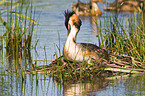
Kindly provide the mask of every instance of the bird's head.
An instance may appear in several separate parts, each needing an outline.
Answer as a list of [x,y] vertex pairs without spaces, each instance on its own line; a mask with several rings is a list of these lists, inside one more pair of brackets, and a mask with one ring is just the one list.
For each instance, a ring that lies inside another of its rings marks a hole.
[[82,23],[78,16],[74,13],[76,12],[66,10],[64,13],[65,19],[65,24],[67,31],[68,29],[68,35],[71,29],[71,27],[75,26],[78,30],[79,30]]

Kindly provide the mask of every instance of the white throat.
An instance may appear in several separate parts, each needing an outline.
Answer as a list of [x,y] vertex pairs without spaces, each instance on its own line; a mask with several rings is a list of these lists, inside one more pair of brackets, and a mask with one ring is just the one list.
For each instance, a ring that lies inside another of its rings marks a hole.
[[71,29],[66,42],[74,42],[75,43],[76,42],[76,38],[78,31],[78,29],[74,26],[76,25],[72,25],[71,28]]

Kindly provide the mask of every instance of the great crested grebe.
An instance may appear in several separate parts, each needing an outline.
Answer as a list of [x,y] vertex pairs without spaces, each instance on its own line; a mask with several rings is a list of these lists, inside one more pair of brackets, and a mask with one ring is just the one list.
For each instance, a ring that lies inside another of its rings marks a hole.
[[68,31],[68,36],[65,44],[63,50],[63,55],[64,59],[69,61],[84,62],[82,61],[90,62],[92,58],[96,60],[100,59],[104,59],[108,60],[109,58],[108,52],[101,48],[95,45],[87,43],[76,43],[76,38],[78,31],[79,33],[80,27],[82,23],[78,16],[72,11],[73,12],[66,10],[64,16],[65,14],[65,24],[66,28]]
[[109,11],[114,11],[127,12],[131,12],[135,11],[142,12],[144,3],[144,1],[138,0],[118,0],[114,1],[114,2],[109,5],[111,6],[104,7],[104,10]]
[[73,4],[71,5],[72,9],[77,15],[82,16],[98,16],[102,15],[102,13],[97,4],[97,2],[105,3],[107,3],[101,0],[90,0],[90,3],[84,3],[80,2],[80,0],[78,0],[78,2],[75,4]]

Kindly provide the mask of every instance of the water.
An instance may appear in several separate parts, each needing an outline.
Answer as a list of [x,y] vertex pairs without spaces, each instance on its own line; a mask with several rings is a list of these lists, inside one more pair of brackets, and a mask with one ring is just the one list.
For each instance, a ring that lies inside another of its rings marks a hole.
[[[117,79],[111,78],[107,78],[99,77],[92,79],[94,80],[76,81],[66,81],[62,83],[56,82],[58,81],[52,78],[51,78],[44,74],[33,75],[31,74],[26,74],[25,77],[26,78],[23,82],[20,76],[19,78],[16,74],[11,74],[7,75],[3,70],[5,70],[5,66],[1,62],[0,65],[0,96],[64,96],[75,96],[73,95],[82,96],[135,96],[145,96],[145,78],[144,74],[132,76],[127,76],[125,77],[123,76]],[[37,46],[37,52],[36,54],[35,50],[31,50],[31,54],[33,59],[32,62],[34,62],[34,60],[43,60],[47,58],[47,60],[53,60],[55,59],[53,55],[58,50],[55,50],[55,45],[59,45],[59,37],[60,39],[60,49],[62,50],[67,37],[67,33],[66,29],[64,25],[64,15],[63,17],[64,10],[68,9],[71,10],[70,5],[78,0],[36,0],[33,5],[36,9],[36,21],[39,21],[39,25],[37,30],[33,38],[34,38],[35,41],[35,38],[39,39],[39,42]],[[82,21],[83,25],[82,23],[81,29],[77,37],[77,42],[89,42],[98,45],[98,38],[96,37],[97,33],[95,32],[96,30],[93,24],[91,24],[91,18],[89,17],[80,17]],[[99,3],[99,7],[103,12],[102,16],[98,18],[97,22],[100,23],[98,22],[105,20],[102,18],[112,16],[112,13],[108,12],[104,12],[103,9],[103,4]],[[121,15],[120,13],[120,18],[126,18],[127,14],[133,15],[130,13],[122,13]],[[0,59],[1,61],[6,57],[1,55]],[[46,62],[41,62],[38,64],[42,65],[46,63]],[[44,46],[46,49],[47,57],[45,55]],[[110,3],[111,0],[106,1]],[[48,64],[52,61],[48,62],[47,63]],[[86,0],[81,0],[84,1]]]

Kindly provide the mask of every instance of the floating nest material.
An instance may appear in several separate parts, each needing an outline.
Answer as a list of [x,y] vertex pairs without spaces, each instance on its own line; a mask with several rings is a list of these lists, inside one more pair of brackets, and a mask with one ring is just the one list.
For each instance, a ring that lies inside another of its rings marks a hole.
[[47,74],[52,77],[55,77],[61,79],[72,79],[87,78],[91,77],[92,78],[98,76],[107,76],[119,74],[126,74],[139,73],[143,73],[145,70],[144,66],[145,64],[143,64],[136,59],[130,56],[129,56],[111,55],[109,61],[103,60],[98,60],[100,61],[91,60],[93,61],[92,64],[88,64],[85,62],[81,63],[75,62],[69,62],[64,60],[63,56],[62,56],[58,58],[53,61],[48,65],[38,66],[37,67],[35,63],[32,71],[27,71],[27,73],[32,74],[36,74],[43,73]]

